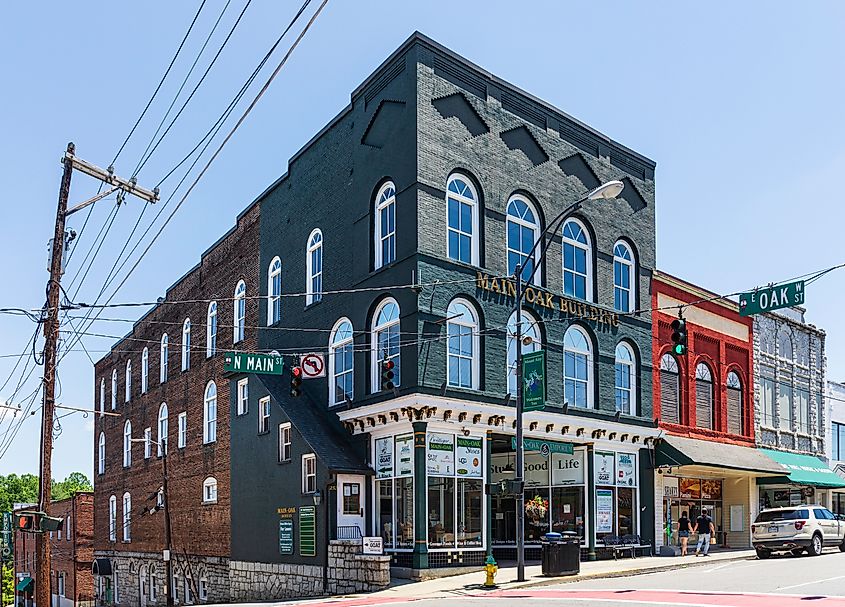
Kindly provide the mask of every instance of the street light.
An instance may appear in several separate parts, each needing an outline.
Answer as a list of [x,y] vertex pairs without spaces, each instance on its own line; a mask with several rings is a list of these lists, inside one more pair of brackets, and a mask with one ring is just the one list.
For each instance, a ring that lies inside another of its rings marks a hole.
[[[524,295],[522,269],[522,265],[518,264],[515,269],[514,276],[516,284],[515,309],[516,378],[516,485],[519,490],[517,497],[517,518],[516,522],[517,544],[517,581],[525,581],[524,536],[524,465],[523,412],[522,357],[521,306]],[[532,270],[525,282],[531,282],[551,243],[551,238],[545,242],[539,256],[534,260],[535,250],[548,232],[555,233],[562,225],[563,221],[580,208],[583,203],[590,200],[609,199],[617,197],[624,188],[624,182],[613,180],[600,185],[566,208],[548,224],[546,228],[540,233],[526,257],[526,261],[532,261]]]

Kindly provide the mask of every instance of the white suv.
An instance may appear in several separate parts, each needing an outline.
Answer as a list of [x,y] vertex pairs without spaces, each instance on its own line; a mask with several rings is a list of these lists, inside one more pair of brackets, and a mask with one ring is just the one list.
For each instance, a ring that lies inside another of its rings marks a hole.
[[825,507],[818,505],[802,505],[764,510],[760,513],[752,525],[752,542],[759,559],[768,558],[774,552],[791,552],[797,556],[806,550],[809,555],[819,556],[825,546],[838,546],[841,551],[845,552],[845,521],[840,520]]

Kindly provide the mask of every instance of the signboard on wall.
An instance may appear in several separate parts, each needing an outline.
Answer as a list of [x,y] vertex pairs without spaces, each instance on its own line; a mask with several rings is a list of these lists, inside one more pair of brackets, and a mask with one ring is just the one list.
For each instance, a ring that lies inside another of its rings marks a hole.
[[389,436],[375,439],[375,469],[377,478],[388,478],[393,476],[393,437]]
[[584,451],[580,450],[572,454],[554,453],[551,454],[552,482],[552,486],[580,485],[584,484]]
[[700,479],[686,478],[679,478],[679,492],[681,498],[692,499],[701,499],[701,483]]
[[616,460],[616,484],[619,486],[632,487],[636,485],[636,455],[628,453],[617,453]]
[[294,553],[294,525],[292,519],[283,519],[279,521],[279,550],[280,554],[291,555]]
[[701,498],[707,500],[718,500],[722,499],[722,481],[718,479],[701,479]]
[[615,455],[612,453],[605,453],[597,452],[594,454],[595,478],[596,485],[615,485]]
[[454,438],[453,434],[437,433],[429,433],[427,436],[427,473],[435,475],[452,475],[454,472]]
[[595,494],[596,496],[596,533],[613,533],[613,528],[614,508],[613,489],[597,489]]
[[316,556],[316,508],[313,506],[302,506],[299,510],[299,525],[300,529],[299,536],[299,551],[301,556]]
[[395,450],[396,456],[395,458],[397,471],[396,472],[397,476],[412,476],[414,467],[413,458],[414,451],[413,438],[412,434],[400,436],[395,437]]
[[383,544],[382,537],[378,536],[371,537],[362,537],[362,552],[366,555],[381,555],[383,552]]
[[[551,453],[561,453],[572,454],[575,446],[571,443],[551,441],[544,441],[528,438],[522,439],[525,451],[539,451],[543,456],[547,456]],[[515,451],[517,443],[515,437],[511,437],[511,449]]]
[[480,478],[483,476],[482,468],[481,464],[482,460],[482,448],[483,442],[481,438],[457,436],[456,441],[456,461],[457,475],[462,476]]
[[664,476],[663,479],[664,492],[664,496],[669,497],[679,497],[679,479],[676,477]]
[[538,350],[534,352],[523,354],[522,359],[522,369],[523,391],[522,395],[524,411],[532,411],[543,410],[545,405],[545,350]]

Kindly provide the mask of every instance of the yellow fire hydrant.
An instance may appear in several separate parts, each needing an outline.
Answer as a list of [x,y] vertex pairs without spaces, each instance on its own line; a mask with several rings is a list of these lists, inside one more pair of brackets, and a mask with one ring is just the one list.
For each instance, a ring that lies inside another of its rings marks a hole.
[[497,587],[495,583],[494,578],[498,570],[498,567],[496,561],[491,554],[487,559],[484,568],[486,575],[486,579],[483,585],[484,588],[495,588]]

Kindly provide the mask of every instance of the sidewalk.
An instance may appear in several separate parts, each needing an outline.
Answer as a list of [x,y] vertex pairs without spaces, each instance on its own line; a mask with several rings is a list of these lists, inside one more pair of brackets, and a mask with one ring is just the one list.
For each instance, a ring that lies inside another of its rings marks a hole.
[[[580,563],[581,570],[578,575],[551,578],[541,576],[541,565],[530,565],[525,568],[525,582],[516,582],[516,566],[500,567],[495,580],[500,589],[512,589],[552,585],[572,582],[595,578],[620,577],[690,567],[711,565],[733,561],[757,558],[753,549],[711,553],[709,557],[641,557],[634,559],[606,560]],[[369,594],[354,596],[407,598],[416,597],[445,597],[472,592],[477,593],[486,576],[480,566],[478,572],[417,582],[394,579],[390,588]]]

